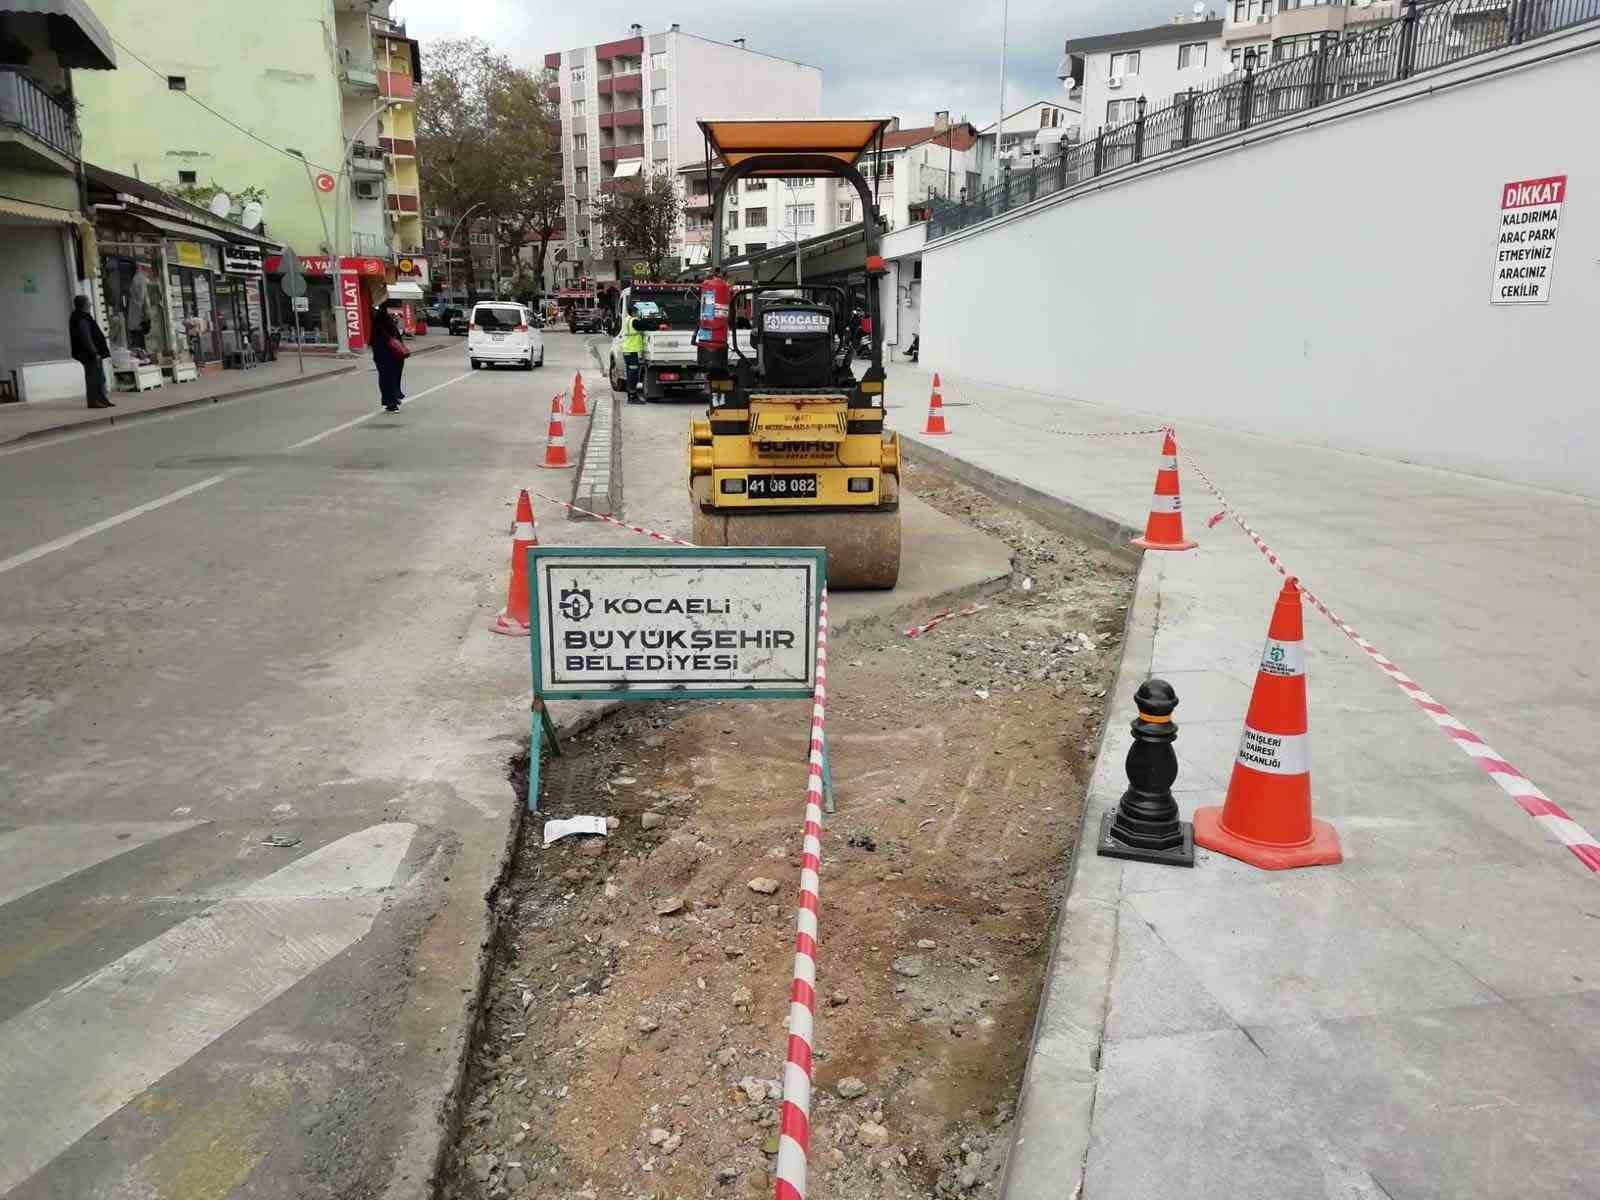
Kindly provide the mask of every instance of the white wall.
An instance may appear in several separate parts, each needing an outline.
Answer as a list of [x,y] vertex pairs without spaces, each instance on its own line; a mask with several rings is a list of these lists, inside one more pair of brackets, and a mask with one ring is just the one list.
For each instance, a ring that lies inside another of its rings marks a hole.
[[0,323],[0,374],[17,368],[24,362],[69,358],[67,323],[76,289],[64,248],[62,227],[54,224],[17,224],[0,224]]
[[[1157,160],[1119,186],[1116,175],[983,230],[970,230],[929,245],[924,258],[923,364],[948,373],[1181,419],[1191,419],[1600,496],[1600,424],[1594,348],[1600,325],[1600,169],[1591,117],[1600,110],[1600,24],[1544,39],[1253,131],[1245,148],[1202,146],[1185,158]],[[1502,184],[1557,174],[1570,176],[1549,304],[1490,306]],[[1227,225],[1228,214],[1250,213],[1248,230]]]
[[675,145],[675,163],[698,161],[704,158],[704,141],[697,122],[717,118],[816,118],[821,115],[822,73],[819,68],[709,40],[682,32],[669,36],[674,94],[671,98]]

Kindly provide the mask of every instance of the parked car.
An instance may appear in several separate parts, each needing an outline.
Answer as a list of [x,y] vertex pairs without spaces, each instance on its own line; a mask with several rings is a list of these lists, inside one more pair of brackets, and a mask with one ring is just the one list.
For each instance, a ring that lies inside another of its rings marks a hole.
[[462,309],[458,306],[447,304],[442,304],[430,308],[427,314],[427,324],[448,328],[454,319],[465,315]]
[[497,363],[516,363],[527,369],[542,366],[544,361],[544,347],[540,320],[526,307],[515,301],[479,302],[473,307],[467,334],[468,360],[472,369]]
[[574,334],[585,333],[599,333],[604,331],[607,323],[605,310],[599,305],[574,305],[569,308],[567,321],[569,330]]
[[469,319],[462,310],[457,309],[448,319],[448,330],[451,335],[466,336],[469,331]]

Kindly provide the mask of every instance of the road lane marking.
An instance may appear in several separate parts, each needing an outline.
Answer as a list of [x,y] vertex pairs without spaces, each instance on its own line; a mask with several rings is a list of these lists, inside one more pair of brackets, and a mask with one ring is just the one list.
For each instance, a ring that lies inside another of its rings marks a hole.
[[0,561],[0,575],[60,550],[68,548],[88,538],[207,489],[241,472],[245,468],[239,468],[213,476],[121,513]]
[[[309,446],[342,432],[360,425],[381,415],[393,415],[380,408],[371,412],[293,444],[286,449],[289,453]],[[463,380],[471,377],[473,373],[469,371],[438,384],[406,399],[404,403],[408,405],[416,403],[430,395]]]
[[[68,548],[83,540],[204,490],[251,469],[247,467],[239,467],[209,478],[66,535],[0,561],[0,575],[57,551]],[[370,420],[385,410],[379,409],[288,446],[288,452],[301,449]],[[406,399],[406,404],[415,403],[472,375],[468,371]]]
[[304,857],[164,933],[0,1025],[0,1096],[23,1098],[0,1124],[0,1195],[29,1178],[139,1094],[365,936],[383,907],[382,888],[391,884],[418,828],[410,823],[384,823],[350,835]]
[[134,849],[204,823],[196,821],[143,822],[31,825],[0,834],[0,906]]

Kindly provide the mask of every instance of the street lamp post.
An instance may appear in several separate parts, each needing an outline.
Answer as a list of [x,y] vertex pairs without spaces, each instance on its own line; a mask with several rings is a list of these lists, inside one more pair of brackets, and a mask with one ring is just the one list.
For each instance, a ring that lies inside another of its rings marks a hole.
[[447,240],[446,251],[447,283],[453,298],[454,282],[453,253],[456,240],[456,235],[470,215],[479,208],[484,207],[486,202],[478,202],[470,207],[455,224]]

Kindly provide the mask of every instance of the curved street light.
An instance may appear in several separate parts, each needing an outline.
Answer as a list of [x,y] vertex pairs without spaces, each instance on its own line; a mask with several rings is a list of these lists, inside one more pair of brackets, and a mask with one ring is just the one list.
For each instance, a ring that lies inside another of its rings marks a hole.
[[[453,265],[453,252],[456,236],[463,224],[474,211],[485,206],[487,202],[478,202],[467,209],[456,223],[447,239],[445,247],[448,285],[453,297],[454,270]],[[496,266],[498,275],[498,262]]]

